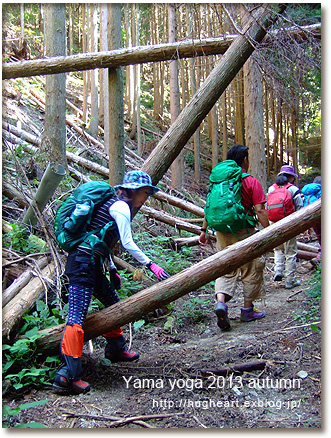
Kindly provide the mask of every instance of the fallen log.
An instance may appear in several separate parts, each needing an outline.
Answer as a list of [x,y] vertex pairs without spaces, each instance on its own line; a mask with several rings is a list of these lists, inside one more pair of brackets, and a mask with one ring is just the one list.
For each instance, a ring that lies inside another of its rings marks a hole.
[[219,38],[211,38],[204,40],[190,40],[173,43],[133,47],[120,49],[109,51],[84,53],[70,56],[58,56],[45,59],[40,59],[3,64],[2,69],[2,78],[6,79],[39,75],[44,75],[74,71],[81,71],[99,68],[114,68],[122,66],[153,62],[163,61],[186,57],[204,56],[208,55],[224,53],[230,45],[231,39]]
[[[321,214],[321,204],[320,200],[308,206],[303,208],[289,216],[242,241],[240,241],[181,272],[118,303],[88,316],[83,326],[85,333],[85,341],[97,337],[110,330],[118,328],[130,322],[140,319],[145,315],[154,310],[162,307],[175,300],[229,272],[245,263],[254,259],[309,228],[320,220]],[[38,350],[57,353],[64,326],[63,324],[40,331],[41,337],[37,340]]]
[[[162,191],[161,191],[152,196],[162,203],[167,203],[194,214],[200,217],[204,217],[204,209],[190,202],[168,194]],[[38,150],[35,146],[40,146],[40,139],[37,137],[15,127],[3,121],[3,129],[28,142],[31,145],[23,145],[23,150],[37,154]],[[109,177],[109,170],[104,166],[95,163],[89,160],[79,156],[71,152],[67,151],[66,154],[68,161],[73,162],[98,174],[107,178]],[[103,147],[103,145],[91,136],[88,136],[89,140],[94,140],[94,145]],[[134,168],[128,160],[126,160],[126,165],[131,168]],[[80,133],[84,132],[80,127]],[[107,159],[106,155],[104,159]]]
[[[20,291],[24,287],[27,285],[35,273],[35,269],[29,269],[21,274],[21,275],[14,280],[12,284],[5,289],[2,293],[2,307],[6,306]],[[36,262],[36,269],[42,269],[49,263],[50,259],[49,257],[44,257]]]
[[30,204],[28,200],[27,199],[31,200],[30,199],[30,197],[24,198],[26,197],[23,197],[22,193],[13,186],[7,182],[3,181],[2,189],[3,195],[7,196],[10,199],[14,200],[21,207],[25,208],[29,206]]
[[297,258],[305,260],[310,260],[316,257],[317,255],[317,253],[305,251],[298,249],[297,252]]
[[148,216],[148,217],[164,223],[171,226],[179,230],[184,230],[190,232],[194,234],[200,234],[201,230],[201,227],[187,222],[178,218],[176,218],[169,214],[162,211],[157,210],[147,206],[140,207],[140,213]]
[[154,198],[162,202],[168,203],[173,206],[177,207],[188,212],[192,213],[197,216],[201,218],[204,218],[204,209],[192,203],[174,196],[169,195],[161,191],[154,195]]
[[211,375],[211,374],[219,376],[227,376],[233,373],[241,373],[248,372],[256,370],[263,370],[267,366],[268,362],[267,360],[254,360],[248,362],[235,364],[225,367],[218,369],[205,369],[200,371],[202,375]]
[[[172,238],[170,242],[170,243],[173,248],[173,249],[177,250],[185,246],[190,247],[194,246],[199,245],[199,235],[195,236],[186,238]],[[213,243],[216,239],[215,235],[210,234],[210,239]]]
[[[30,309],[43,294],[45,290],[45,284],[38,276],[29,282],[2,310],[2,337],[9,337],[11,331],[14,326],[20,319],[26,311]],[[56,271],[55,265],[51,263],[41,271],[41,277],[47,279],[48,281],[52,279]]]
[[317,254],[319,252],[319,248],[315,246],[307,244],[305,244],[301,242],[297,242],[297,248],[304,251],[313,252]]
[[[98,68],[113,68],[123,66],[152,62],[157,62],[177,59],[219,54],[225,53],[232,41],[236,39],[238,35],[228,35],[217,38],[199,39],[189,40],[173,43],[166,43],[154,45],[142,46],[99,52],[92,52],[68,56],[58,56],[45,59],[39,59],[10,63],[6,63],[2,65],[2,79],[6,79],[39,75],[60,73],[74,71],[81,71]],[[310,35],[316,38],[320,38],[320,32],[321,24],[318,23],[314,25],[304,26],[300,28],[296,27],[281,30],[288,32],[292,35],[298,35],[302,39],[306,39]],[[272,31],[268,36],[272,38]],[[275,34],[282,32],[279,29]]]

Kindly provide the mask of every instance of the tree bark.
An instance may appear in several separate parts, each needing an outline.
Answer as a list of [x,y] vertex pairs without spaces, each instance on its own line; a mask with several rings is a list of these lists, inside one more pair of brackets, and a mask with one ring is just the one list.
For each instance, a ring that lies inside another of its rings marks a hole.
[[319,251],[320,250],[316,247],[312,245],[301,243],[303,242],[297,242],[297,248],[304,251],[313,252],[317,254]]
[[316,253],[302,250],[298,249],[297,252],[297,257],[300,259],[306,260],[310,260],[316,257],[317,255]]
[[[262,96],[262,75],[256,62],[253,56],[248,59],[243,68],[244,76],[244,108],[245,130],[245,145],[250,148],[249,155],[249,171],[259,180],[265,193],[267,190],[266,159],[264,135],[263,101]],[[245,4],[241,6],[241,18],[244,26],[251,17],[247,10],[253,8],[253,4]]]
[[[85,333],[85,342],[110,330],[118,328],[128,323],[139,319],[155,309],[162,307],[175,300],[229,272],[256,258],[307,229],[320,220],[321,214],[321,201],[319,200],[276,223],[260,231],[244,240],[234,244],[224,250],[213,255],[183,271],[124,300],[100,311],[88,316],[83,326]],[[57,351],[63,331],[64,325],[60,325],[46,330],[41,331],[42,337],[37,340],[38,349],[50,352]]]
[[[46,76],[46,85],[45,120],[44,133],[42,139],[42,146],[48,157],[49,161],[57,162],[66,168],[66,126],[65,122],[66,114],[66,75],[64,73],[57,75]],[[65,5],[60,3],[46,4],[46,19],[47,23],[46,44],[46,49],[47,56],[65,55],[66,44],[65,23]]]
[[[98,137],[99,113],[99,108],[98,91],[99,85],[98,74],[98,70],[93,70],[91,73],[91,116],[89,126],[89,130],[92,136],[96,138]],[[91,39],[90,44],[91,48],[91,52],[97,52],[98,44],[98,39],[97,4],[90,4],[90,25],[91,31],[90,35]]]
[[270,15],[263,6],[257,9],[253,12],[254,16],[243,30],[243,34],[237,37],[220,61],[215,67],[188,104],[183,110],[145,162],[141,169],[150,175],[154,184],[158,182],[190,138],[216,102],[239,71],[254,50],[250,41],[255,41],[255,45],[262,41],[271,22]]
[[[171,60],[169,65],[170,87],[170,106],[171,123],[172,125],[180,114],[180,100],[179,81],[178,60]],[[180,190],[183,185],[183,175],[184,171],[183,162],[183,155],[181,152],[176,159],[171,164],[171,183],[173,188]],[[169,42],[174,43],[177,38],[176,9],[176,5],[171,2],[168,6],[168,22]]]
[[[123,75],[121,66],[116,68],[110,68],[108,77],[109,87],[109,131],[104,134],[108,136],[109,152],[109,181],[110,185],[114,185],[122,183],[125,172],[124,143],[124,118]],[[120,48],[122,43],[121,32],[121,3],[110,3],[108,6],[108,17],[109,21],[108,36],[108,47],[112,49],[116,49]]]

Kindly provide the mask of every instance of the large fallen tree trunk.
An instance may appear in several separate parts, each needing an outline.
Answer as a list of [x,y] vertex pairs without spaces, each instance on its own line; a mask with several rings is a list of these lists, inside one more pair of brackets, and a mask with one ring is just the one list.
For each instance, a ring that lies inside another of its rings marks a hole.
[[70,56],[58,56],[45,59],[41,59],[2,64],[2,78],[4,79],[61,73],[73,71],[81,71],[99,68],[113,68],[130,65],[152,62],[156,62],[176,59],[219,54],[223,54],[228,48],[233,38],[228,39],[222,38],[211,38],[203,40],[191,40],[173,43],[142,46],[120,49],[109,51],[84,53]]
[[[88,316],[83,327],[85,331],[85,341],[96,337],[110,330],[114,329],[141,318],[148,313],[169,303],[206,284],[263,254],[282,243],[304,231],[319,221],[321,217],[321,202],[320,200],[304,208],[248,238],[234,244],[222,251],[215,254],[183,271],[124,300],[100,311]],[[39,350],[47,351],[47,353],[57,352],[64,326],[60,325],[40,332],[42,336],[37,342]]]
[[[111,51],[86,53],[69,56],[62,56],[3,64],[2,69],[2,79],[6,79],[68,72],[73,71],[80,71],[98,68],[112,68],[123,66],[152,62],[157,62],[171,60],[181,58],[189,58],[200,56],[222,54],[226,51],[233,40],[238,37],[235,35],[229,35],[216,38],[188,40],[174,43],[165,43],[161,44],[120,49]],[[305,39],[309,36],[320,38],[321,23],[300,27],[296,26],[285,30],[293,35],[301,39]],[[282,29],[275,32],[280,32],[286,29]]]
[[[146,160],[141,169],[150,175],[154,184],[157,184],[199,126],[247,60],[254,50],[263,39],[266,34],[267,30],[273,22],[269,5],[267,4],[259,7],[252,11],[252,17],[243,30],[242,34],[236,38],[224,55],[200,87],[161,140]],[[280,4],[280,10],[282,11],[286,8],[286,4]]]

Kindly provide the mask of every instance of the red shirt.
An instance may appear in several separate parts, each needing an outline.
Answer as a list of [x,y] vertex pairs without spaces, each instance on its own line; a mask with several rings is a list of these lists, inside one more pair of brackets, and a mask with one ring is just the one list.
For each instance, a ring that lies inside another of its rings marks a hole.
[[[249,177],[244,178],[242,184],[242,203],[245,209],[246,214],[254,205],[266,203],[265,195],[261,184],[258,180],[251,176],[247,176]],[[245,173],[247,173],[245,169],[241,169]]]

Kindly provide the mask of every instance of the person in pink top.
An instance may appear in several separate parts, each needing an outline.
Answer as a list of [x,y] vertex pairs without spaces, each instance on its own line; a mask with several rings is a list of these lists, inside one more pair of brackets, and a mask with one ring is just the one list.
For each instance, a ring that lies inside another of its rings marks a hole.
[[[265,258],[261,257],[244,264],[239,268],[217,279],[215,283],[215,288],[216,300],[215,311],[217,318],[217,324],[222,331],[226,331],[231,329],[228,313],[228,307],[227,302],[231,300],[235,293],[239,279],[242,281],[244,298],[243,308],[241,310],[241,321],[246,322],[260,319],[265,316],[265,311],[256,309],[253,303],[256,300],[262,298],[265,294],[263,271],[265,264]],[[259,221],[264,228],[269,225],[268,215],[265,208],[266,200],[264,192],[261,183],[251,175],[242,180],[242,203],[245,209],[250,215],[253,208]],[[217,250],[220,251],[232,244],[249,237],[257,231],[255,227],[249,226],[236,232],[237,234],[216,232],[217,241],[216,246]],[[235,145],[229,149],[226,159],[235,161],[242,169],[245,174],[249,168],[248,151],[248,147],[241,145]],[[203,245],[208,244],[208,235],[206,231],[208,224],[204,218],[199,241]]]

